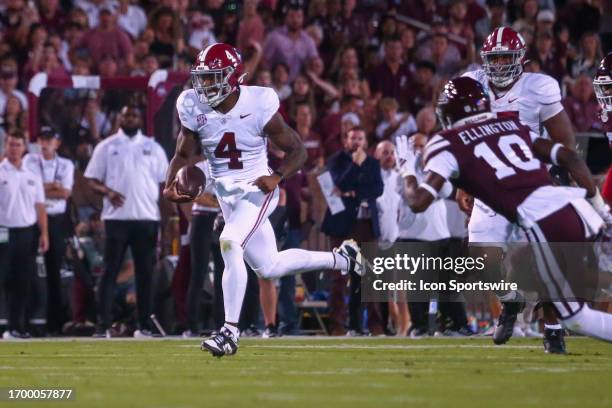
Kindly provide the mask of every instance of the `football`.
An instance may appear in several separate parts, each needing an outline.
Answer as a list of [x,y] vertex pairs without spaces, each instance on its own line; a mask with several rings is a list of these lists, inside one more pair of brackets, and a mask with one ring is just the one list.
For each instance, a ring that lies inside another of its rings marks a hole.
[[194,199],[200,194],[204,187],[206,179],[203,171],[195,165],[191,165],[180,168],[176,175],[176,189],[179,194],[188,196],[192,199]]

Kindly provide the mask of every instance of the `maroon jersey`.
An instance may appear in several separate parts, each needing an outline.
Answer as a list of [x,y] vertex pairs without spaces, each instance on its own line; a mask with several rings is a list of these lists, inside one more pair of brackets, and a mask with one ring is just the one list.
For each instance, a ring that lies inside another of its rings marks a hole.
[[517,222],[517,207],[533,192],[541,187],[552,185],[552,179],[543,163],[535,157],[531,149],[530,129],[514,118],[499,118],[493,117],[482,122],[469,124],[441,132],[429,141],[425,149],[425,171],[433,171],[480,200],[511,221]]

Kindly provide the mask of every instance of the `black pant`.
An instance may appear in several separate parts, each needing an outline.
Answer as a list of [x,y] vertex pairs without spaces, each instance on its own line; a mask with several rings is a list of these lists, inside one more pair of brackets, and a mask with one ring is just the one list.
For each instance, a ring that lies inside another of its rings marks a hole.
[[28,304],[36,268],[36,257],[38,245],[39,229],[35,226],[22,228],[9,228],[9,242],[0,244],[0,283],[6,282],[6,290],[8,301],[9,318],[8,329],[26,332],[26,308]]
[[[190,239],[191,271],[187,295],[187,321],[188,327],[193,333],[198,333],[200,329],[200,300],[204,281],[208,268],[213,238],[213,229],[214,221],[217,215],[217,212],[202,212],[204,213],[194,214],[191,222]],[[215,286],[221,285],[221,280],[223,264],[218,265],[215,258],[215,270],[220,269],[219,279],[215,276]],[[215,301],[215,317],[219,307]],[[221,312],[223,309],[222,298],[221,299]],[[222,289],[220,292],[222,296]]]
[[[458,330],[467,325],[466,312],[464,302],[462,297],[446,292],[437,293],[438,303],[438,309],[443,320],[450,320],[450,326],[446,327],[452,330]],[[399,242],[419,242],[426,243],[428,246],[421,251],[424,256],[434,257],[459,256],[461,252],[461,242],[454,241],[451,246],[451,240],[446,239],[435,241],[425,241],[410,239],[400,239]],[[410,314],[411,322],[411,328],[423,330],[432,329],[429,325],[429,302],[415,302],[407,301]],[[441,271],[437,271],[438,275],[437,281],[442,281],[446,282],[453,277],[449,272]]]
[[65,217],[62,213],[61,215],[50,215],[48,218],[49,242],[49,248],[44,257],[47,280],[47,327],[50,332],[60,332],[62,327],[66,320],[66,315],[61,290],[61,279],[60,272],[66,248],[66,234]]
[[138,320],[139,329],[150,329],[150,317],[152,310],[152,279],[158,228],[158,221],[125,220],[105,220],[105,259],[106,267],[100,285],[98,301],[99,305],[99,324],[103,330],[109,328],[112,323],[112,305],[116,280],[121,268],[127,247],[131,247],[135,268]]

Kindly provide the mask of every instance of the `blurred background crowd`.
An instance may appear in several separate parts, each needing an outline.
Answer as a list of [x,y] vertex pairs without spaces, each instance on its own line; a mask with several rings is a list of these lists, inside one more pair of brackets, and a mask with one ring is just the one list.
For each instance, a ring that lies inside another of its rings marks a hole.
[[[510,26],[522,34],[528,45],[526,71],[547,73],[560,83],[565,108],[577,133],[603,132],[591,81],[600,60],[612,47],[612,3],[602,0],[246,0],[242,2],[218,0],[1,0],[0,13],[0,159],[3,155],[6,135],[17,130],[29,135],[29,101],[26,95],[30,79],[42,71],[52,78],[94,74],[104,78],[147,77],[160,68],[188,74],[197,52],[216,41],[232,44],[241,52],[247,73],[246,84],[273,87],[281,101],[280,112],[299,134],[309,153],[304,171],[284,183],[284,212],[277,223],[280,245],[324,249],[350,235],[364,242],[379,239],[386,231],[371,211],[361,211],[347,226],[330,215],[315,177],[326,167],[342,166],[341,151],[360,164],[366,159],[355,150],[379,160],[383,175],[380,185],[371,186],[372,197],[362,196],[364,202],[387,194],[385,173],[395,168],[392,140],[399,135],[415,135],[420,144],[439,128],[432,104],[440,84],[450,77],[479,66],[479,49],[487,35],[498,26]],[[121,107],[130,100],[145,108],[145,96],[118,90],[51,90],[40,99],[36,125],[51,126],[60,136],[59,154],[75,163],[74,183],[66,216],[71,220],[68,235],[77,239],[67,247],[61,273],[66,282],[60,307],[53,307],[54,319],[39,311],[40,319],[58,322],[49,333],[88,333],[96,319],[96,280],[104,272],[104,224],[100,221],[101,199],[82,176],[96,144],[119,129]],[[307,328],[335,334],[408,334],[411,314],[421,313],[419,305],[409,309],[405,299],[396,299],[381,307],[360,306],[356,284],[339,275],[328,280],[312,272],[296,282],[250,282],[243,329],[255,335],[265,327],[293,334]],[[206,258],[197,323],[191,324],[185,300],[189,278],[174,272],[181,244],[186,244],[191,209],[165,208],[162,213],[156,257],[154,308],[168,331],[211,329],[219,322],[217,278],[223,263],[215,249],[214,232],[205,244],[211,251],[210,264]],[[465,218],[451,202],[398,233],[403,240],[434,241],[461,246],[466,235]],[[116,334],[129,333],[135,301],[134,266],[128,253],[119,276],[115,308]],[[440,332],[468,334],[480,328],[472,323],[476,316],[485,323],[495,317],[496,305],[487,305],[480,310],[463,306],[446,311]],[[594,137],[583,152],[595,174],[605,174],[610,162],[605,140]],[[167,128],[172,140],[177,130],[175,117]],[[272,164],[282,154],[270,147]],[[360,187],[336,186],[341,194]],[[43,299],[45,289],[37,288],[32,293]],[[37,151],[36,141],[31,139],[30,151]],[[171,155],[172,143],[163,146]],[[219,219],[207,228],[219,227]]]

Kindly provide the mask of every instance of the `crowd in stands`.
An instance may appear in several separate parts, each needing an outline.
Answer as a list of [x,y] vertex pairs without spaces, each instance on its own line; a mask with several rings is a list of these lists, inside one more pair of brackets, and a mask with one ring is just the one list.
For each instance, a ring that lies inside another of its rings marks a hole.
[[[302,232],[300,240],[312,247],[327,247],[329,239],[319,232],[325,217],[325,205],[312,176],[317,174],[347,146],[346,136],[352,128],[364,131],[364,150],[373,157],[378,144],[404,134],[429,136],[438,128],[432,104],[441,85],[452,76],[480,66],[479,50],[486,36],[497,26],[510,26],[522,34],[528,45],[526,71],[547,73],[558,81],[564,96],[563,104],[577,132],[602,132],[591,80],[601,59],[612,47],[612,3],[604,0],[243,0],[2,0],[0,12],[0,159],[6,134],[19,129],[27,135],[29,106],[26,94],[31,77],[42,71],[50,76],[97,75],[104,77],[147,77],[160,68],[188,73],[198,52],[214,42],[232,43],[241,53],[247,73],[246,84],[273,87],[281,101],[280,113],[301,137],[309,155],[302,179],[287,187],[288,230],[315,229]],[[72,200],[76,207],[76,235],[87,238],[84,250],[94,271],[104,269],[99,244],[104,229],[99,221],[100,197],[88,189],[83,173],[95,145],[118,129],[118,112],[122,104],[120,93],[102,90],[77,92],[67,90],[62,93],[62,106],[54,99],[40,114],[40,124],[56,128],[63,140],[60,153],[74,161],[76,169]],[[89,287],[78,296],[79,307],[70,319],[84,321],[94,318],[95,313],[86,313],[85,303],[93,307],[93,290]],[[348,308],[343,292],[330,301],[330,307]],[[169,220],[162,228],[165,237],[176,235],[177,224]],[[177,251],[168,240],[159,249],[159,258]],[[129,282],[130,262],[127,258],[120,281]],[[346,281],[338,281],[330,292],[346,290]],[[134,291],[122,286],[129,299]],[[398,319],[406,313],[390,310]],[[344,329],[339,321],[334,334]],[[407,327],[401,325],[400,334],[406,334]]]

